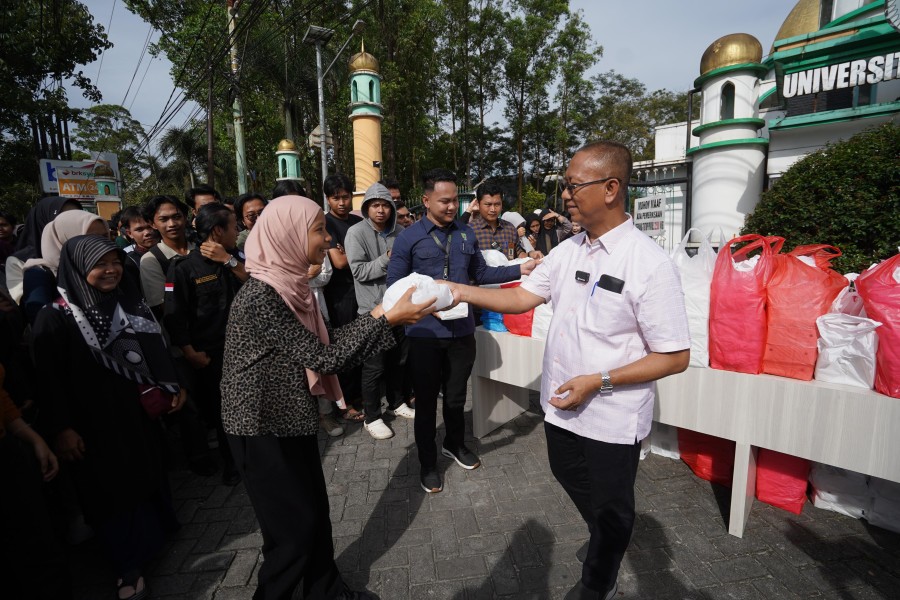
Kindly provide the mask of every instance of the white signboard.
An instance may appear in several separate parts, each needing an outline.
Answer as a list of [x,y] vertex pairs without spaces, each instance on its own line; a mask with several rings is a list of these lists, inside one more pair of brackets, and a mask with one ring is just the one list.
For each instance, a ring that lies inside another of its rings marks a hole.
[[666,206],[666,198],[663,194],[634,199],[634,224],[636,228],[652,237],[660,236],[664,234],[664,225]]
[[[70,161],[39,159],[42,187],[44,192],[76,197],[89,198],[97,196],[118,196],[116,182],[120,181],[117,155],[110,153],[100,153],[95,160],[87,161]],[[98,179],[102,180],[99,189],[97,183]],[[65,189],[60,189],[61,182]]]

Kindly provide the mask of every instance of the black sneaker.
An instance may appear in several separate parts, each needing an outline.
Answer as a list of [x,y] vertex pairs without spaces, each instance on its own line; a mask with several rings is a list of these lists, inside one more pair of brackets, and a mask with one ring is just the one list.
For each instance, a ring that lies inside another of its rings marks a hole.
[[470,470],[478,468],[481,465],[479,457],[472,452],[464,445],[462,445],[455,451],[454,451],[442,446],[442,454],[447,457],[453,459],[460,466],[465,469]]
[[420,482],[422,489],[428,493],[437,493],[442,491],[442,483],[441,478],[437,470],[433,468],[427,469],[423,468],[420,477]]

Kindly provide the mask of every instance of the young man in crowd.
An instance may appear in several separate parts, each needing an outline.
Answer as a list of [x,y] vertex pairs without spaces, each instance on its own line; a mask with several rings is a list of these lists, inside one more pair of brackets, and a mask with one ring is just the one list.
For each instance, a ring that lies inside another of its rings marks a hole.
[[[381,303],[386,289],[386,278],[392,247],[402,228],[397,227],[396,209],[389,190],[384,185],[377,183],[369,187],[365,194],[361,208],[363,221],[352,226],[347,232],[345,242],[346,254],[354,280],[359,315],[368,313]],[[415,411],[404,404],[403,387],[408,347],[402,326],[393,328],[398,344],[389,351],[374,355],[363,363],[361,376],[362,380],[361,390],[365,417],[365,428],[373,438],[378,440],[391,438],[395,434],[383,420],[381,407],[382,387],[385,391],[389,414],[410,419],[415,419]]]
[[191,393],[200,408],[207,425],[215,427],[218,439],[218,447],[223,463],[222,482],[227,485],[234,485],[240,480],[222,427],[220,387],[222,372],[226,325],[231,304],[240,286],[248,277],[236,250],[237,230],[235,213],[220,203],[208,203],[200,208],[195,219],[196,227],[203,245],[190,251],[186,257],[175,257],[169,270],[166,288],[165,315],[164,323],[172,345],[180,348],[191,371]]
[[[333,269],[332,278],[323,290],[332,326],[339,327],[353,321],[357,315],[358,308],[354,286],[354,280],[345,251],[345,238],[349,228],[360,222],[362,218],[351,214],[352,206],[352,184],[346,175],[338,173],[327,177],[324,182],[324,192],[328,202],[329,210],[326,215],[326,228],[331,240],[331,248],[328,253]],[[338,374],[340,382],[348,407],[344,415],[345,419],[356,422],[364,421],[364,414],[351,405],[360,399],[360,368],[356,367]]]
[[689,361],[690,337],[679,275],[673,262],[659,246],[635,227],[624,206],[633,163],[627,147],[615,142],[593,142],[576,151],[567,168],[562,197],[572,217],[581,224],[585,232],[561,243],[520,287],[496,290],[453,285],[455,299],[504,313],[522,313],[550,300],[555,306],[544,353],[541,396],[550,469],[579,510],[588,527],[590,539],[579,582],[565,595],[566,600],[611,600],[616,597],[618,569],[631,538],[635,517],[634,486],[642,441],[650,432],[654,400],[654,381],[685,370]]
[[503,208],[503,190],[494,180],[487,180],[477,188],[475,204],[477,208],[473,211],[468,211],[463,220],[475,212],[474,216],[468,223],[475,233],[481,250],[493,249],[501,252],[510,260],[529,257],[537,259],[541,258],[540,252],[527,253],[522,247],[515,227],[500,218]]
[[133,206],[128,206],[120,214],[120,227],[130,244],[124,248],[127,260],[124,267],[136,280],[140,282],[140,262],[143,255],[159,242],[159,234],[144,217],[140,208]]
[[[422,488],[428,493],[441,492],[443,485],[437,469],[436,432],[437,396],[443,388],[443,416],[446,430],[442,453],[465,469],[474,469],[480,466],[480,459],[464,445],[464,408],[468,381],[475,358],[474,318],[470,308],[465,318],[443,321],[438,314],[426,317],[416,324],[406,327],[409,344],[409,357],[416,400],[415,436],[421,466],[420,481]],[[433,169],[423,175],[425,217],[400,233],[392,249],[386,282],[388,286],[413,272],[450,282],[467,283],[472,280],[479,284],[500,283],[518,279],[534,270],[535,260],[512,266],[491,268],[486,265],[473,229],[456,221],[459,204],[456,175],[445,169]]]

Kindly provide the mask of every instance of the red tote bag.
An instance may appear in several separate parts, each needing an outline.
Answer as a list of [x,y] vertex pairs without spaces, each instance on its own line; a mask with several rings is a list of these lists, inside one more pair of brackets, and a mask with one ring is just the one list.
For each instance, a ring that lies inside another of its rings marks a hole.
[[732,484],[734,465],[734,458],[736,445],[734,441],[723,439],[686,429],[678,428],[678,447],[681,460],[689,466],[695,475],[705,480],[730,488]]
[[[779,251],[785,239],[775,236],[766,237],[753,234],[735,238],[729,241],[719,250],[711,287],[709,332],[710,366],[717,369],[754,374],[761,373],[766,340],[766,285],[771,275],[773,267],[772,255]],[[734,265],[749,260],[749,255],[758,250],[760,254],[758,261],[752,268],[742,270]],[[733,253],[733,245],[748,242],[746,246]]]
[[[513,334],[528,337],[532,337],[532,329],[534,317],[534,308],[524,313],[518,314],[503,314],[503,323],[509,332]],[[517,287],[522,283],[518,282],[502,284],[500,288],[508,288]]]
[[758,500],[796,514],[800,514],[807,498],[808,478],[811,464],[809,460],[784,454],[767,449],[759,448],[757,458],[756,481],[756,496]]
[[877,331],[879,341],[876,356],[875,390],[883,394],[900,399],[900,280],[900,253],[891,258],[864,271],[856,280],[856,287],[862,299],[868,317],[883,324]]
[[[786,255],[772,256],[775,267],[766,287],[767,339],[763,361],[763,372],[807,381],[812,379],[818,354],[817,343],[818,339],[817,318],[828,312],[837,295],[846,287],[847,280],[829,266],[831,261],[841,255],[840,249],[826,245],[808,245],[798,247]],[[811,266],[800,260],[800,256],[812,258],[817,266]]]

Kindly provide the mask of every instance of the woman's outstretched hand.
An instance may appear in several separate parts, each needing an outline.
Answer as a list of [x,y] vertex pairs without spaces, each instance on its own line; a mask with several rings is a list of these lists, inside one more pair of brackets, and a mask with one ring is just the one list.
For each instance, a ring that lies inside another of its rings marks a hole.
[[411,286],[390,310],[384,311],[380,304],[369,313],[376,318],[384,315],[391,326],[405,325],[415,323],[424,317],[434,312],[435,303],[437,298],[433,297],[420,304],[413,303],[411,298],[415,290],[415,286]]

